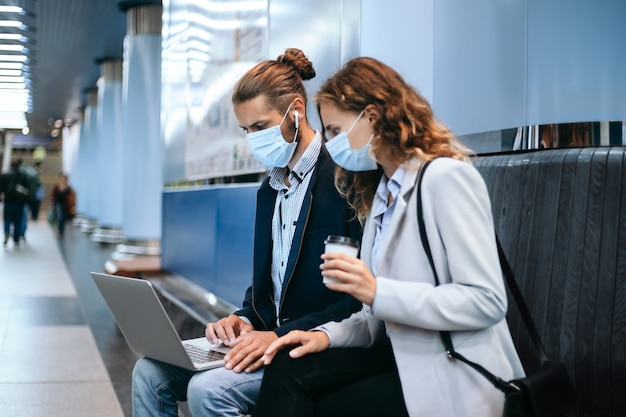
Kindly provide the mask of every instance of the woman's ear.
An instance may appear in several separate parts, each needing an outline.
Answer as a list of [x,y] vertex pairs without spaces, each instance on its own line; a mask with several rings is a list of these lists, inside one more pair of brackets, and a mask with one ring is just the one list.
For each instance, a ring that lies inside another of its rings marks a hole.
[[373,126],[377,121],[380,116],[380,113],[377,107],[372,104],[368,104],[365,108],[364,116],[369,120],[370,126]]

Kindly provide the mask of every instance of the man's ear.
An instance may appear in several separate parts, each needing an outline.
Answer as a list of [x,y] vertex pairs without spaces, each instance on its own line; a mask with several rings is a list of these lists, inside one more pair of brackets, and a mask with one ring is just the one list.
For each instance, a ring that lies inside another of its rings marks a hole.
[[293,102],[291,108],[290,112],[293,119],[293,122],[296,128],[301,124],[301,118],[306,118],[306,107],[304,102],[301,97],[296,97]]

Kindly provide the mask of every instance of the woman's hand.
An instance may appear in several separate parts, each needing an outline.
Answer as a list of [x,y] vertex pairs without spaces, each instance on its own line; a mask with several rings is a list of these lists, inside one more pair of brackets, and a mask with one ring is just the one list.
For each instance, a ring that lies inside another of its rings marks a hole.
[[331,290],[349,293],[363,303],[371,306],[373,302],[376,290],[376,280],[363,261],[357,258],[341,253],[327,253],[320,256],[325,262],[320,265],[323,277],[328,278],[335,281],[324,284]]
[[326,333],[319,331],[309,331],[293,330],[272,342],[265,352],[262,358],[264,365],[269,365],[278,351],[279,350],[288,346],[301,345],[289,351],[290,358],[298,358],[310,353],[320,352],[328,348],[330,342]]

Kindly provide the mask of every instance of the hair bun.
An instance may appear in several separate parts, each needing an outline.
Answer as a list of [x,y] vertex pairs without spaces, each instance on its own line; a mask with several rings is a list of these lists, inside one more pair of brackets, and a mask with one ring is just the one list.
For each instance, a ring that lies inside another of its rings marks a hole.
[[281,62],[290,66],[299,74],[302,80],[308,80],[314,78],[316,75],[316,73],[311,62],[304,54],[302,50],[295,48],[287,48],[285,53],[277,57],[276,61]]

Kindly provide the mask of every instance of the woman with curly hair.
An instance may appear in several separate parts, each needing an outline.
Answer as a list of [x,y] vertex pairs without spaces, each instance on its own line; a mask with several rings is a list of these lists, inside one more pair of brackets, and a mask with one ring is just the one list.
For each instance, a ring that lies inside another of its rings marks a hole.
[[[449,129],[436,120],[428,102],[393,69],[375,59],[362,57],[351,60],[322,86],[316,98],[329,153],[342,169],[336,170],[335,184],[356,210],[364,228],[360,259],[339,253],[322,254],[322,276],[335,280],[326,286],[335,291],[351,294],[363,303],[363,309],[343,321],[327,323],[310,331],[293,331],[272,343],[265,354],[266,371],[255,416],[453,416],[498,416],[502,414],[504,396],[471,367],[448,358],[440,336],[442,330],[450,333],[456,351],[505,379],[520,378],[524,373],[506,322],[507,298],[499,262],[490,202],[484,180],[469,161],[469,151],[459,143]],[[350,353],[390,343],[389,358],[383,359],[372,353],[371,362],[379,363],[390,358],[393,365],[383,372],[375,370],[368,375],[356,371],[368,368],[370,363]],[[421,240],[417,212],[419,203],[422,209],[425,231],[440,284],[436,286],[434,273]],[[417,180],[427,161],[431,161],[423,173],[420,198],[416,189]],[[354,180],[346,181],[346,171],[354,172]]]

